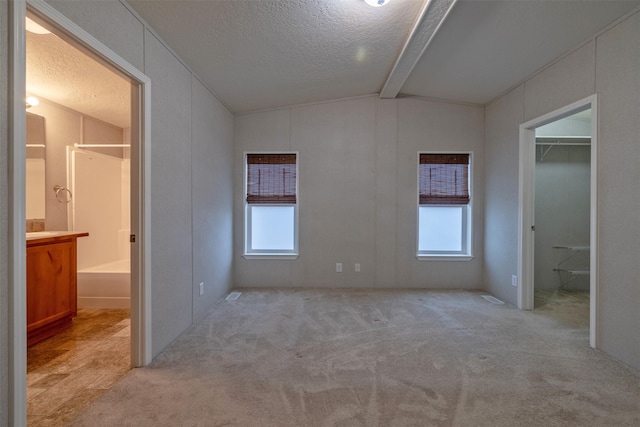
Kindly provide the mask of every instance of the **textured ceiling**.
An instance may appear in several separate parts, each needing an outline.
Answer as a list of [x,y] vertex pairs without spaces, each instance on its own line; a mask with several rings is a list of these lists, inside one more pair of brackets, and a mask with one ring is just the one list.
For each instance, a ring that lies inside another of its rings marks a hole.
[[106,67],[53,34],[34,34],[27,31],[26,36],[26,88],[27,94],[41,97],[82,113],[122,128],[130,128],[130,83]]
[[394,0],[384,7],[372,8],[361,0],[187,1],[164,0],[160,1],[128,0],[130,4],[183,59],[232,111],[237,112],[374,93],[380,91],[400,52],[422,5],[422,1],[410,0]]
[[[394,97],[397,93],[456,101],[484,104],[525,79],[550,61],[586,40],[600,29],[640,5],[640,0],[578,0],[458,0],[394,0],[384,7],[371,8],[361,0],[127,0],[130,5],[234,113],[377,93],[384,89],[383,97]],[[121,127],[129,127],[129,83],[54,36],[27,34],[27,91]]]

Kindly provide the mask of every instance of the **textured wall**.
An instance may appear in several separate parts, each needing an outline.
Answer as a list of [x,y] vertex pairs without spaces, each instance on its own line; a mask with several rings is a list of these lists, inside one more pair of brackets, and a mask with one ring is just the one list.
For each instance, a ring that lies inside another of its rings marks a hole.
[[[192,184],[191,188],[193,209],[193,313],[194,319],[201,317],[212,304],[226,293],[232,286],[233,211],[233,161],[233,148],[230,143],[233,139],[233,117],[224,106],[214,98],[210,94],[197,79],[192,78],[192,95]],[[204,282],[204,295],[200,297],[198,286],[200,282]]]
[[640,79],[637,73],[640,62],[640,49],[638,43],[640,32],[639,14],[635,14],[599,37],[548,67],[522,85],[486,107],[485,169],[488,173],[485,185],[486,202],[485,241],[485,266],[484,281],[486,289],[515,305],[517,296],[516,288],[510,286],[510,275],[517,271],[518,154],[519,124],[598,92],[598,191],[599,238],[598,303],[599,315],[597,325],[599,348],[635,367],[640,369],[640,338],[636,332],[640,326],[640,315],[637,309],[640,298],[638,255],[640,251],[640,224],[637,215],[628,215],[640,209],[640,195],[638,191],[640,147],[637,136],[640,132]]
[[517,305],[517,289],[511,285],[511,274],[517,274],[518,234],[518,166],[519,124],[524,122],[524,89],[522,85],[514,89],[485,108],[485,186],[484,261],[484,288],[500,299]]
[[151,157],[151,205],[152,293],[153,321],[152,342],[154,355],[190,325],[192,317],[192,253],[191,228],[192,224],[191,185],[191,73],[148,31],[145,37],[145,71],[152,81],[152,91],[151,113],[153,121],[151,138],[153,142]]
[[[481,287],[483,206],[482,187],[483,151],[483,108],[412,99],[389,101],[366,97],[237,116],[235,166],[236,218],[243,219],[243,152],[255,150],[290,150],[299,152],[299,231],[300,257],[296,260],[247,260],[241,257],[243,247],[243,222],[238,220],[235,227],[236,284],[240,286],[466,288]],[[416,256],[417,190],[417,152],[426,150],[470,150],[474,152],[474,260],[469,262],[417,261]],[[335,273],[335,262],[343,262],[343,273]],[[361,263],[361,272],[354,272],[354,263]]]
[[640,369],[640,294],[640,229],[640,185],[640,85],[640,12],[598,38],[598,51],[596,66],[596,88],[598,93],[599,133],[598,187],[599,243],[599,312],[598,333],[600,348],[636,368]]

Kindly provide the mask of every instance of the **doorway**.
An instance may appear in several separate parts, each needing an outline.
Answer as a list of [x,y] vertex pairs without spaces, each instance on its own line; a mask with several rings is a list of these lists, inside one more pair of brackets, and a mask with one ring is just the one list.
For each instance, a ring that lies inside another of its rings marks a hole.
[[519,252],[519,275],[521,279],[518,291],[518,305],[520,309],[532,310],[545,304],[550,296],[570,298],[577,304],[588,299],[588,316],[590,346],[596,348],[597,280],[596,270],[597,248],[597,120],[596,95],[587,98],[520,125]]
[[[26,22],[26,87],[28,103],[28,117],[39,117],[44,137],[38,139],[43,147],[31,147],[33,126],[27,126],[27,207],[43,203],[43,213],[26,211],[28,245],[35,224],[44,222],[44,230],[52,232],[58,230],[89,234],[76,240],[75,290],[69,302],[73,304],[73,317],[66,328],[43,340],[32,339],[31,325],[37,325],[43,310],[37,306],[37,292],[29,285],[37,273],[27,269],[27,332],[29,345],[27,349],[27,415],[29,423],[46,422],[62,423],[131,370],[130,297],[130,252],[129,248],[130,222],[130,138],[131,122],[137,119],[131,112],[132,83],[113,70],[75,47],[52,31],[34,21],[28,12]],[[34,161],[44,162],[44,180],[38,185],[30,179]],[[86,384],[82,379],[101,374],[100,383]],[[27,263],[31,266],[34,249],[27,250]],[[79,405],[79,395],[85,397]],[[41,299],[54,299],[53,295]]]
[[148,289],[150,278],[149,228],[150,162],[149,152],[150,148],[150,80],[143,74],[52,7],[43,2],[15,2],[9,2],[10,40],[9,89],[10,135],[9,163],[10,183],[10,198],[9,275],[10,279],[9,326],[9,418],[11,425],[26,425],[26,333],[25,240],[26,226],[25,222],[26,124],[25,100],[26,96],[26,76],[25,19],[28,12],[33,21],[52,32],[126,80],[130,86],[131,123],[129,136],[131,145],[130,156],[131,199],[130,217],[131,285],[130,289],[131,307],[131,349],[129,358],[131,366],[143,366],[151,362],[150,293]]
[[590,192],[591,108],[573,115],[536,128],[536,146],[534,215],[535,219],[534,288],[534,310],[574,328],[589,330],[589,314]]

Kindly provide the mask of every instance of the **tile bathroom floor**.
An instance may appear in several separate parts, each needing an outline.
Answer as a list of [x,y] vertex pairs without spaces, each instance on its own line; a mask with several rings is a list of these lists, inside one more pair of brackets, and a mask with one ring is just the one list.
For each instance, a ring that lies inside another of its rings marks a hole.
[[71,328],[33,346],[27,349],[27,410],[28,426],[33,427],[64,426],[83,408],[106,391],[126,374],[130,369],[130,309],[79,309]]

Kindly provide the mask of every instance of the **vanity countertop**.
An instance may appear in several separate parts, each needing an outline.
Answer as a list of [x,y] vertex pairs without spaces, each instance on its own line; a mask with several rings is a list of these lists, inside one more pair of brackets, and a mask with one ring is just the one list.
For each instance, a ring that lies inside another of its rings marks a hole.
[[30,232],[26,233],[27,245],[47,243],[54,243],[61,240],[67,239],[71,237],[75,238],[88,236],[90,234],[87,232],[71,231],[41,231],[37,232]]

